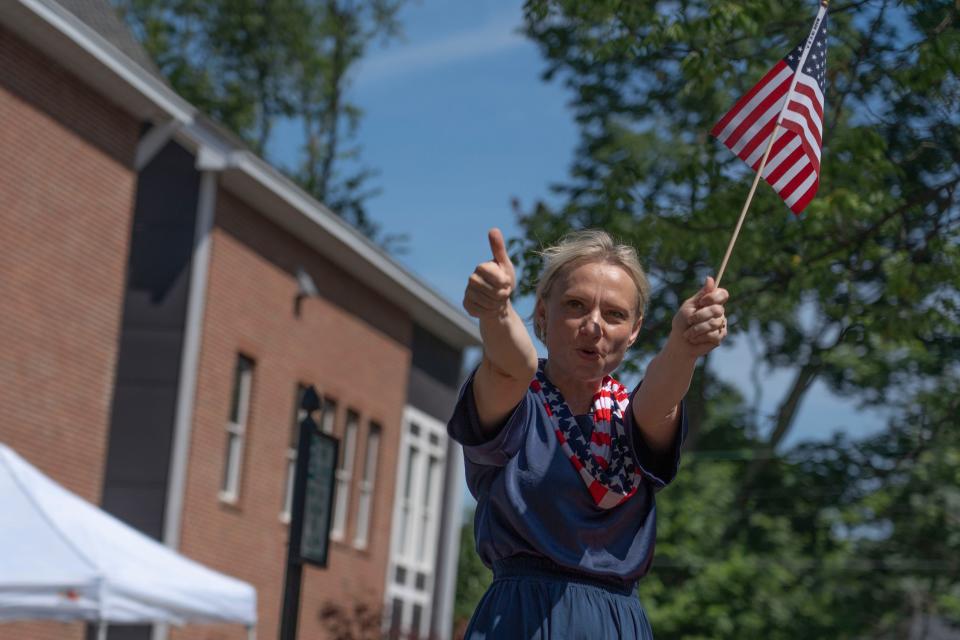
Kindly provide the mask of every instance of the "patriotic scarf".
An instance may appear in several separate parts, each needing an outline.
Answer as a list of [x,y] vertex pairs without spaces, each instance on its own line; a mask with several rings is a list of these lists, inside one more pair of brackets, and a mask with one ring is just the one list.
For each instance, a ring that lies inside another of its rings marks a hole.
[[625,431],[623,413],[629,404],[629,395],[625,387],[608,375],[603,378],[600,389],[592,400],[592,415],[595,426],[588,445],[573,415],[558,389],[548,380],[544,372],[545,360],[541,360],[535,379],[529,385],[542,404],[553,425],[556,437],[563,451],[583,481],[597,506],[603,509],[610,509],[629,499],[637,490],[643,478],[632,456],[628,437]]

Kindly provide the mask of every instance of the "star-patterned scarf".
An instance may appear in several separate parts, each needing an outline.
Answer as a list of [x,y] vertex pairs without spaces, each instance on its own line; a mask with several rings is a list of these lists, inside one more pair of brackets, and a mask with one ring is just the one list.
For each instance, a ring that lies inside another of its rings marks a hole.
[[603,509],[610,509],[629,499],[636,491],[643,479],[634,459],[624,425],[623,413],[628,407],[629,395],[625,387],[608,375],[603,378],[600,389],[592,401],[594,429],[588,444],[576,420],[558,389],[548,380],[544,372],[545,360],[541,361],[535,378],[529,387],[540,400],[553,424],[556,437],[563,451],[585,484],[596,505]]

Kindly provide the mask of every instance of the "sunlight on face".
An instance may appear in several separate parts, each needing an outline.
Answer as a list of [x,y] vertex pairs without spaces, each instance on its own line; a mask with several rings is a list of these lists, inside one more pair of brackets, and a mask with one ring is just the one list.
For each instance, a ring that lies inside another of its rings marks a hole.
[[606,263],[590,262],[575,266],[560,274],[546,299],[538,302],[535,312],[535,320],[544,329],[546,345],[553,370],[579,380],[594,380],[610,373],[620,364],[627,349],[637,337],[642,320],[637,315],[638,294],[634,282],[622,267]]

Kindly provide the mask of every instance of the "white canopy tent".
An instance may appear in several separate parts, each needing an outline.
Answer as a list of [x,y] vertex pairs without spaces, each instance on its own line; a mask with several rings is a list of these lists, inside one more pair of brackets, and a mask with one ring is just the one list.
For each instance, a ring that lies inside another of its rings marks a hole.
[[135,624],[234,623],[246,626],[252,639],[256,618],[256,592],[252,585],[209,569],[169,549],[61,487],[0,442],[0,622],[44,619],[65,621],[82,620],[100,624],[100,637],[105,637],[106,624]]

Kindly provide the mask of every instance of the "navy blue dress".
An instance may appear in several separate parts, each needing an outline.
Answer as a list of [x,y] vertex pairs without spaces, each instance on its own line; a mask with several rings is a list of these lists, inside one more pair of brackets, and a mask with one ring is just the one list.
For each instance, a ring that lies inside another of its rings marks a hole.
[[[557,441],[551,421],[529,389],[495,438],[487,439],[481,434],[473,396],[472,375],[465,383],[447,428],[450,436],[463,445],[468,488],[477,500],[474,528],[478,554],[494,572],[494,580],[471,619],[466,640],[518,639],[529,640],[619,639],[652,639],[652,632],[635,592],[637,580],[648,571],[654,552],[656,517],[654,493],[674,479],[679,463],[680,448],[687,429],[685,412],[681,403],[681,425],[671,451],[657,455],[646,447],[632,423],[632,411],[626,411],[626,430],[644,479],[633,498],[612,509],[598,508]],[[591,416],[577,416],[577,421],[588,441],[592,427]]]

